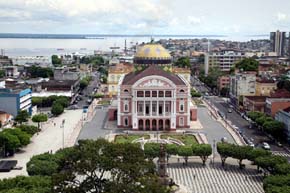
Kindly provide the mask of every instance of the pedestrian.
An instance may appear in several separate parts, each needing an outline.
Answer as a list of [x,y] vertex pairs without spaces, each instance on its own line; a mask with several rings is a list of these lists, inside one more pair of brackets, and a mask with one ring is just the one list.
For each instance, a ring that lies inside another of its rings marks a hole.
[[178,163],[180,160],[179,156],[177,159]]
[[195,174],[193,175],[194,179],[196,178]]

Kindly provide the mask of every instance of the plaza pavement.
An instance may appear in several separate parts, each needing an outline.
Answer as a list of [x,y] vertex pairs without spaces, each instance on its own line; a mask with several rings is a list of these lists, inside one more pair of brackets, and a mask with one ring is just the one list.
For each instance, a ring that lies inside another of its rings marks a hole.
[[[63,130],[64,132],[64,141],[66,147],[69,139],[76,128],[76,125],[78,125],[82,118],[82,110],[66,110],[63,114],[58,117],[52,118],[46,123],[42,124],[42,129],[40,133],[34,135],[31,140],[31,143],[22,149],[21,152],[16,153],[13,157],[5,158],[11,160],[17,160],[18,162],[17,166],[23,167],[22,170],[12,170],[8,173],[0,173],[0,179],[11,177],[14,177],[18,175],[27,175],[26,168],[26,164],[32,156],[51,151],[54,152],[58,150],[63,147]],[[62,121],[65,120],[64,127],[61,129]]]
[[176,183],[187,187],[188,193],[263,193],[262,180],[263,179],[262,174],[258,173],[256,169],[251,166],[250,168],[240,169],[237,165],[233,164],[229,164],[228,162],[236,163],[236,161],[227,159],[227,163],[224,169],[218,159],[213,166],[211,163],[203,167],[200,161],[197,160],[200,158],[195,158],[194,160],[190,160],[187,166],[183,166],[183,164],[173,160],[168,166],[167,171],[169,175],[174,181]]

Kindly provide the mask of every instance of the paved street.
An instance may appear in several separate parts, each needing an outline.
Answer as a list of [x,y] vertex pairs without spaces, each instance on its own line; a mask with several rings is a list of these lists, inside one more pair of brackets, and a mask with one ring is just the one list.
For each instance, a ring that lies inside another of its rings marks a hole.
[[234,143],[234,141],[232,137],[226,129],[217,121],[210,117],[207,108],[203,107],[198,107],[198,118],[201,124],[203,125],[203,129],[207,137],[209,143],[212,144],[213,142],[213,140],[220,141],[221,139],[221,138],[225,137],[227,138],[229,142]]
[[268,138],[264,133],[257,129],[250,129],[249,126],[250,125],[249,122],[242,118],[236,111],[232,111],[232,113],[228,113],[228,109],[229,107],[228,105],[222,98],[218,97],[210,97],[209,100],[218,108],[220,112],[222,112],[226,115],[227,119],[231,121],[232,123],[233,124],[237,126],[247,138],[252,139],[254,142],[254,144],[259,144],[263,142],[268,142],[270,145],[271,146],[271,150],[276,151],[280,151],[286,153],[283,149],[279,147]]
[[96,113],[93,119],[89,122],[85,124],[80,133],[78,137],[78,140],[83,139],[96,139],[102,137],[103,137],[111,131],[109,130],[104,129],[104,125],[107,119],[107,115],[108,109],[106,108],[102,109],[96,109]]
[[183,166],[179,163],[174,164],[170,164],[168,167],[168,171],[169,175],[177,184],[181,184],[187,187],[191,193],[263,193],[262,180],[261,174],[258,174],[256,169],[249,169],[247,168],[243,170],[239,169],[237,166],[233,166],[227,165],[227,169],[222,168],[220,164],[215,164],[215,167],[207,165],[205,167],[198,163],[189,163],[189,166]]

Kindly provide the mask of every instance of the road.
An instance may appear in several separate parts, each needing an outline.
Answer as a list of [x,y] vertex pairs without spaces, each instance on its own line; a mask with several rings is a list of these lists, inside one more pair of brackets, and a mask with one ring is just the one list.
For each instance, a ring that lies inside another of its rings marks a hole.
[[[208,100],[221,112],[225,115],[226,119],[228,119],[234,125],[238,127],[244,138],[245,138],[251,141],[257,146],[261,146],[261,143],[266,142],[271,146],[271,151],[276,152],[280,152],[286,154],[290,154],[282,148],[277,146],[275,142],[274,142],[266,136],[263,132],[258,129],[254,128],[250,128],[250,123],[243,118],[242,118],[240,114],[233,110],[230,114],[228,111],[229,107],[230,108],[225,99],[217,96],[207,96]],[[210,93],[210,89],[203,84],[196,76],[192,77],[192,86],[196,88],[199,92],[203,93],[207,92]]]
[[92,78],[92,82],[91,80],[89,84],[82,92],[81,91],[82,95],[78,95],[82,98],[82,100],[77,102],[76,104],[78,108],[83,108],[83,106],[86,106],[90,104],[87,103],[87,99],[88,100],[90,95],[94,93],[94,89],[99,85],[100,81],[99,75],[100,76],[98,72],[92,72],[91,74]]
[[103,109],[99,109],[95,110],[97,111],[95,115],[92,120],[84,125],[78,137],[77,141],[81,139],[97,139],[102,137],[103,139],[105,136],[105,135],[110,133],[110,130],[104,129],[105,121],[106,123],[108,110],[107,108],[101,108]]
[[204,130],[207,137],[209,143],[212,144],[213,144],[214,140],[217,142],[221,140],[224,137],[226,137],[229,142],[234,143],[235,143],[234,140],[227,130],[217,121],[210,117],[210,116],[208,113],[208,109],[204,107],[198,107],[198,118],[204,128],[202,129]]

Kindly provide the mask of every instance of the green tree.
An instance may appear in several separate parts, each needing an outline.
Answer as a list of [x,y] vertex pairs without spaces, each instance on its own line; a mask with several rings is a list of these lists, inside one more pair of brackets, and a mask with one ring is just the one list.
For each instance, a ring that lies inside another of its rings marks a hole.
[[80,89],[82,90],[88,86],[89,84],[89,82],[87,80],[83,79],[80,81]]
[[263,187],[265,191],[265,193],[289,193],[290,187],[290,174],[286,175],[272,175],[265,178],[263,182]]
[[[134,193],[141,192],[158,192],[163,193],[168,192],[165,187],[160,185],[156,177],[154,163],[146,158],[142,149],[137,145],[129,143],[121,144],[108,143],[106,140],[100,139],[96,141],[90,140],[81,140],[76,147],[74,147],[75,150],[69,159],[62,161],[66,168],[60,172],[52,175],[54,191],[59,192],[76,192],[80,193],[93,192],[97,193],[106,192],[110,193],[117,192],[130,192]],[[105,174],[109,172],[110,174],[110,179],[105,178]],[[82,176],[82,181],[78,180],[79,176]]]
[[225,164],[226,159],[231,156],[232,148],[233,150],[233,145],[228,143],[218,142],[217,145],[217,150],[220,155],[222,163],[222,166],[226,165]]
[[11,134],[15,136],[19,139],[20,143],[21,148],[23,146],[24,146],[28,145],[30,142],[31,135],[26,133],[26,132],[23,131],[19,128],[15,128],[13,129],[6,129],[2,132],[4,133],[8,133]]
[[21,145],[20,141],[17,136],[14,135],[8,132],[0,132],[0,140],[1,146],[4,151],[3,152],[5,156],[6,156],[8,152],[11,156],[12,155],[14,154],[16,149],[17,149],[22,146]]
[[264,131],[266,131],[268,133],[272,135],[276,138],[281,139],[285,139],[286,137],[284,133],[284,124],[281,122],[274,120],[272,121],[268,121],[263,124]]
[[55,116],[57,116],[63,113],[64,111],[64,107],[59,103],[53,103],[51,110],[51,113]]
[[5,76],[5,71],[4,70],[0,70],[0,78],[6,77]]
[[32,121],[38,123],[38,130],[40,127],[40,123],[42,122],[46,122],[48,119],[47,115],[42,113],[35,115],[32,117]]
[[178,58],[178,60],[173,64],[176,66],[183,68],[190,68],[191,66],[189,57],[182,57]]
[[24,122],[27,122],[29,117],[30,117],[29,113],[25,110],[22,110],[21,112],[20,110],[14,120],[18,123],[21,124]]
[[56,55],[52,55],[51,60],[52,58],[52,64],[55,65],[61,64],[61,59]]
[[175,144],[166,144],[166,150],[167,162],[168,162],[171,155],[177,155],[178,153],[178,146]]
[[290,164],[288,163],[282,163],[284,164],[279,164],[275,165],[274,170],[275,175],[286,175],[290,174]]
[[183,157],[185,161],[185,165],[189,164],[188,163],[188,158],[189,156],[193,156],[193,152],[191,147],[189,146],[179,146],[178,151],[178,155]]
[[258,71],[259,62],[256,60],[252,58],[245,58],[241,60],[235,64],[235,67],[238,69],[242,69],[244,71]]
[[272,173],[274,173],[276,165],[281,164],[289,163],[288,162],[288,160],[284,157],[273,155],[269,156],[257,157],[255,160],[255,164],[256,162],[257,166],[267,170]]
[[28,133],[26,134],[30,134],[32,136],[40,130],[35,126],[31,125],[20,125],[16,127],[18,127],[18,128],[22,130],[22,131]]
[[239,166],[242,170],[243,166],[242,162],[245,158],[246,160],[249,156],[249,153],[253,148],[249,146],[242,146],[234,145],[233,147],[232,145],[231,157],[232,157],[236,159],[238,159]]
[[23,176],[16,176],[18,177],[0,180],[0,193],[51,193],[52,186],[50,177],[45,177],[35,176],[31,177]]
[[271,152],[263,149],[261,148],[254,148],[256,149],[252,149],[248,154],[248,158],[246,158],[254,162],[256,158],[260,157],[269,156],[271,155]]
[[268,116],[264,115],[256,119],[256,123],[261,126],[263,126],[264,123],[268,121],[273,121],[273,118],[272,118]]
[[264,114],[264,113],[256,111],[250,111],[252,112],[248,112],[247,115],[251,120],[255,122],[257,119],[265,115]]
[[192,87],[191,92],[191,97],[201,97],[201,94],[194,89]]
[[196,144],[192,145],[193,156],[194,155],[198,156],[200,157],[202,161],[204,166],[205,166],[205,164],[208,158],[212,153],[212,149],[210,145],[208,144]]
[[152,160],[157,157],[159,156],[160,148],[160,144],[156,143],[146,143],[144,146],[144,150],[145,156],[151,160]]

